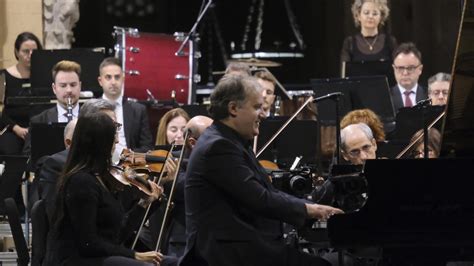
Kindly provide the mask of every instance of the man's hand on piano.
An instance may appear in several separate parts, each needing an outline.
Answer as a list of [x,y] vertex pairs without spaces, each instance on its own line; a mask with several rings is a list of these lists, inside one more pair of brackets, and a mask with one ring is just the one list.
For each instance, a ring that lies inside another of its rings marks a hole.
[[343,212],[342,210],[325,205],[315,204],[306,204],[306,209],[309,217],[316,219],[320,221],[325,221],[335,214],[342,214]]
[[24,128],[20,126],[16,125],[14,127],[13,125],[12,131],[19,137],[23,139],[25,139],[26,136],[28,132],[28,128]]

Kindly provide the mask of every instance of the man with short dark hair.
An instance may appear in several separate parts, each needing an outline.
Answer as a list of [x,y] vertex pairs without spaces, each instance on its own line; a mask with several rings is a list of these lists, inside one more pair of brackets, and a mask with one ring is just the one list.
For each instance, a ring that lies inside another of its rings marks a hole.
[[312,203],[299,199],[275,189],[269,181],[266,171],[259,164],[248,142],[258,134],[260,122],[265,116],[262,107],[264,101],[256,78],[231,75],[226,75],[218,83],[211,96],[211,103],[209,111],[214,120],[213,124],[201,135],[191,155],[188,166],[185,185],[186,231],[188,235],[185,254],[180,262],[181,266],[194,265],[207,265],[211,266],[224,265],[253,265],[257,266],[273,265],[328,265],[326,261],[302,252],[283,243],[282,221],[301,227],[308,218],[325,220],[334,214],[341,213],[341,210],[327,206]]
[[153,149],[152,137],[149,126],[148,117],[145,106],[138,103],[130,102],[123,98],[123,88],[124,74],[122,69],[120,60],[114,57],[110,57],[103,60],[99,67],[100,76],[98,77],[98,81],[103,90],[103,94],[102,98],[116,105],[115,114],[116,112],[117,122],[123,125],[118,133],[118,142],[115,147],[114,156],[116,162],[123,149],[128,148],[138,152],[146,152]]
[[418,101],[426,99],[428,96],[426,90],[418,84],[418,81],[423,69],[421,53],[412,42],[400,44],[394,52],[393,59],[394,57],[393,66],[396,82],[398,84],[391,88],[391,93],[395,113],[402,107],[413,107]]

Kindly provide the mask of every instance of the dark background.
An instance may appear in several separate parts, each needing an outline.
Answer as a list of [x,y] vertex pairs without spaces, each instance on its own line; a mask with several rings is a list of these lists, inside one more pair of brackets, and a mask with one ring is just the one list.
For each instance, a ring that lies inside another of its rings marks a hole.
[[[346,0],[296,0],[290,2],[298,25],[306,45],[305,57],[301,59],[274,59],[284,65],[270,70],[285,84],[308,83],[310,78],[338,77],[339,73],[339,55],[344,37],[356,32],[350,8],[352,1]],[[80,1],[80,9],[81,17],[75,29],[75,47],[100,47],[113,48],[114,40],[112,36],[113,26],[130,27],[138,28],[142,32],[173,33],[177,31],[184,32],[189,31],[197,16],[201,6],[201,1],[169,0],[98,0],[94,1]],[[391,14],[384,30],[394,35],[399,43],[409,41],[415,42],[423,54],[424,68],[420,83],[425,84],[428,77],[440,71],[451,72],[451,68],[458,29],[461,7],[461,0],[390,0]],[[200,36],[200,49],[202,53],[198,70],[202,77],[201,85],[214,81],[219,77],[211,75],[212,71],[225,70],[224,58],[230,56],[230,41],[240,44],[252,0],[231,1],[227,0],[215,0],[212,11],[207,14],[198,29]],[[295,39],[291,32],[283,0],[267,1],[264,7],[262,47],[272,49],[274,41],[279,41],[283,47]],[[253,41],[257,10],[255,10],[249,37]],[[221,43],[217,37],[221,35]]]

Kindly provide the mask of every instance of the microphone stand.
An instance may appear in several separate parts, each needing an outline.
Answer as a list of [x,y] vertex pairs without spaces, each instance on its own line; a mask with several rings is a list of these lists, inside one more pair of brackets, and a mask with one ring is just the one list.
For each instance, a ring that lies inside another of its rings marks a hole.
[[197,27],[200,22],[212,3],[212,0],[209,0],[208,2],[200,14],[199,14],[197,19],[191,29],[186,36],[181,45],[175,54],[176,56],[180,56],[183,55],[183,50],[186,44],[195,33]]

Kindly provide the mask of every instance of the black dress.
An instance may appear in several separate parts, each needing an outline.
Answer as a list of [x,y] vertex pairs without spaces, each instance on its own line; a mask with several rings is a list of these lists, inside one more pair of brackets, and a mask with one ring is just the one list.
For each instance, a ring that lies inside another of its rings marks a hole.
[[361,33],[354,34],[356,35],[346,37],[344,41],[341,53],[341,62],[350,62],[373,61],[392,61],[392,54],[397,45],[396,39],[392,36],[384,33],[380,33],[377,35],[369,37],[363,37]]
[[[137,205],[126,214],[115,194],[110,192],[95,175],[85,171],[80,171],[70,177],[65,186],[64,191],[65,198],[62,207],[64,211],[64,217],[49,235],[48,244],[47,261],[48,265],[89,265],[102,265],[107,258],[116,257],[129,261],[134,258],[134,251],[123,246],[123,241],[131,236],[143,217],[145,209]],[[142,262],[135,261],[139,266]]]
[[3,155],[21,154],[24,143],[23,139],[19,138],[11,129],[16,125],[23,127],[28,127],[29,123],[30,110],[28,106],[15,106],[8,104],[8,98],[20,96],[32,96],[31,86],[29,79],[20,79],[13,76],[5,69],[0,71],[5,75],[6,86],[5,89],[5,99],[6,103],[0,119],[0,130],[8,126],[7,132],[0,136],[0,154]]

